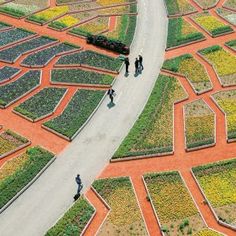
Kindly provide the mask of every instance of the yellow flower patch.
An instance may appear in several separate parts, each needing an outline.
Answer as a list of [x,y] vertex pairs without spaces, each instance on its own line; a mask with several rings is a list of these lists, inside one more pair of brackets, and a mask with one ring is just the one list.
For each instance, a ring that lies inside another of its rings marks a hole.
[[209,229],[205,229],[197,233],[193,234],[193,236],[223,236],[223,235],[215,231]]
[[69,15],[65,16],[61,18],[56,21],[54,21],[65,25],[67,26],[65,27],[70,27],[78,23],[79,23],[80,19],[74,17]]
[[97,0],[96,2],[101,5],[103,6],[107,6],[112,5],[125,3],[128,1],[126,0]]

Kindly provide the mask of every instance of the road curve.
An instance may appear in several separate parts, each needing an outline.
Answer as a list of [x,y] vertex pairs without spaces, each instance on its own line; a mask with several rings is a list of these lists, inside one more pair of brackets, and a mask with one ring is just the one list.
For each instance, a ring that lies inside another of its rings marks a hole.
[[[60,154],[56,160],[38,180],[7,209],[0,216],[0,229],[2,236],[39,236],[43,235],[70,206],[73,201],[73,196],[76,191],[76,185],[74,179],[77,173],[80,173],[85,187],[84,191],[88,188],[96,177],[100,173],[122,141],[127,134],[142,110],[151,92],[163,61],[166,42],[167,24],[167,19],[163,0],[139,0],[138,3],[139,12],[136,33],[130,57],[131,65],[129,77],[124,77],[124,70],[122,70],[115,83],[114,88],[117,94],[115,101],[116,105],[110,109],[106,106],[109,102],[108,97],[104,100],[101,106],[87,125],[71,144]],[[144,59],[144,70],[141,76],[134,77],[134,59],[141,53]]]

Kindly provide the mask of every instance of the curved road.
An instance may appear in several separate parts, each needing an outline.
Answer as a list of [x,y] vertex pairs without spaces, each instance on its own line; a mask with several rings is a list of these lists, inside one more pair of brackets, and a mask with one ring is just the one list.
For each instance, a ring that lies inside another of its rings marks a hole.
[[[130,129],[141,112],[151,92],[163,61],[166,40],[167,24],[167,19],[163,0],[139,0],[139,12],[136,33],[130,57],[131,65],[129,78],[124,76],[124,70],[120,73],[114,86],[117,95],[115,98],[116,105],[110,109],[106,106],[109,102],[108,97],[104,100],[101,106],[87,125],[72,143],[59,155],[57,159],[41,177],[25,192],[7,209],[0,216],[0,231],[2,236],[37,236],[43,235],[70,206],[73,202],[73,196],[76,191],[76,184],[74,180],[77,173],[80,173],[85,187],[84,191],[88,188],[107,163]],[[144,59],[144,70],[142,74],[134,78],[134,59],[141,53]]]

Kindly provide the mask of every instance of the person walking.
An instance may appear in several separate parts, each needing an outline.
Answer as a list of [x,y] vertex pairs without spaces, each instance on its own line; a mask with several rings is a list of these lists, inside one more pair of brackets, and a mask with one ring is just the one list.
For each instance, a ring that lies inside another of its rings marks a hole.
[[75,202],[80,196],[80,193],[83,187],[83,185],[79,174],[78,174],[75,179],[76,182],[78,186],[77,192],[75,196],[74,197]]
[[115,93],[115,89],[114,91],[111,87],[107,92],[107,96],[108,94],[111,101],[110,103],[113,104],[114,95]]
[[125,58],[125,62],[126,74],[130,73],[129,72],[129,70],[128,69],[130,64],[129,59],[128,57]]
[[139,72],[139,61],[137,57],[135,60],[135,74],[137,75]]
[[138,58],[139,63],[139,67],[142,71],[144,69],[143,64],[143,58],[140,54],[139,56],[139,60]]

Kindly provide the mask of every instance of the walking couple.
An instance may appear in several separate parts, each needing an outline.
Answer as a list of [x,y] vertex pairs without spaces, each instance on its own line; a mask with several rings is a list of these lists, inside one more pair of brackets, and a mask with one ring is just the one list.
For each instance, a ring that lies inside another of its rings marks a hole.
[[[140,54],[138,57],[138,58],[135,59],[135,64],[134,62],[135,68],[135,74],[137,75],[144,69],[143,64],[143,58]],[[126,74],[130,73],[129,72],[129,66],[130,64],[128,56],[126,59],[125,57],[125,62]]]

